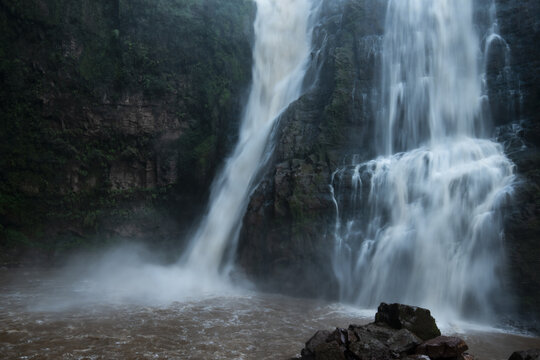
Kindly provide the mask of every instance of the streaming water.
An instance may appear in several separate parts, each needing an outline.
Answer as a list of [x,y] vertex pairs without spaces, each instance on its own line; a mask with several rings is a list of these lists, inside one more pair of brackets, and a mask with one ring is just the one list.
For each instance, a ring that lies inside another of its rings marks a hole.
[[[96,297],[90,283],[79,278],[68,282],[64,271],[60,277],[43,270],[0,270],[0,358],[5,359],[254,359],[261,360],[289,359],[299,353],[305,342],[319,329],[329,329],[372,321],[373,311],[359,311],[336,304],[330,304],[312,300],[287,298],[282,296],[247,293],[198,297],[183,301],[155,306],[156,301],[122,302],[108,301],[116,298],[112,293],[108,298]],[[491,329],[468,329],[464,337],[479,360],[506,360],[514,350],[540,347],[540,339],[505,333]]]
[[233,253],[252,184],[259,168],[264,162],[264,152],[270,133],[277,118],[286,107],[300,96],[303,81],[311,48],[311,37],[313,22],[309,19],[313,8],[311,0],[256,0],[257,12],[255,23],[255,43],[253,51],[253,83],[241,127],[239,139],[232,156],[228,159],[222,172],[214,183],[208,212],[199,227],[183,260],[189,269],[195,269],[199,274],[203,273],[213,275],[227,271],[228,260],[227,253]]
[[473,23],[473,3],[469,0],[389,0],[382,56],[381,115],[376,124],[376,138],[380,156],[376,159],[361,163],[355,162],[337,171],[332,179],[337,215],[335,234],[334,270],[340,285],[343,300],[366,306],[374,306],[380,302],[402,302],[428,307],[439,317],[467,316],[490,321],[499,306],[505,306],[502,285],[504,273],[504,244],[500,210],[512,193],[513,165],[506,157],[501,145],[488,139],[491,127],[483,110],[486,99],[482,86],[482,56],[479,38]]

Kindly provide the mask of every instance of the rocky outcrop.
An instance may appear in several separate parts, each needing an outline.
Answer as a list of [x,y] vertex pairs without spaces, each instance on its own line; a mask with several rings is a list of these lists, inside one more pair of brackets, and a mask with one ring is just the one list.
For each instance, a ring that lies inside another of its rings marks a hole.
[[[500,126],[498,130],[499,138],[506,146],[506,152],[516,165],[518,178],[514,198],[514,204],[508,209],[505,224],[505,233],[511,278],[507,280],[512,284],[517,300],[518,312],[528,315],[526,320],[540,318],[540,249],[537,242],[540,235],[540,157],[540,78],[540,50],[537,45],[540,40],[540,27],[538,21],[540,5],[537,1],[526,1],[496,0],[497,20],[504,47],[498,54],[496,50],[503,45],[495,43],[493,52],[488,59],[492,66],[488,68],[488,77],[490,92],[490,101],[495,119]],[[531,325],[539,332],[538,323]],[[504,61],[498,60],[503,54],[505,57]]]
[[540,349],[530,349],[532,350],[523,351],[519,351],[515,352],[510,356],[509,360],[540,360]]
[[373,84],[377,72],[379,52],[383,30],[385,3],[378,1],[329,1],[323,1],[318,24],[315,29],[312,62],[305,84],[306,93],[285,111],[274,133],[275,146],[272,157],[266,165],[259,185],[254,191],[245,217],[238,250],[238,262],[262,287],[302,295],[318,295],[335,293],[330,257],[333,240],[332,233],[335,217],[335,210],[329,185],[332,173],[350,154],[358,154],[367,159],[371,152],[369,136],[373,117]]
[[396,329],[406,329],[411,331],[424,340],[431,339],[441,335],[440,331],[437,326],[435,320],[431,315],[429,310],[422,308],[404,305],[395,303],[391,304],[381,303],[375,317],[375,324],[387,324]]
[[432,359],[452,359],[460,357],[468,348],[467,344],[461,339],[456,337],[440,336],[439,337],[426,341],[420,345],[416,349],[416,353],[420,355],[425,355]]
[[[373,359],[381,360],[394,359],[471,360],[475,358],[464,352],[469,348],[462,339],[455,337],[440,336],[440,332],[430,314],[430,310],[399,304],[388,305],[383,303],[379,307],[375,323],[363,326],[351,325],[346,329],[337,329],[332,332],[328,331],[318,331],[307,343],[301,354],[301,359],[312,360],[327,359],[335,360],[339,359],[350,360]],[[408,326],[414,328],[418,333],[403,327]],[[423,340],[419,335],[425,336]]]

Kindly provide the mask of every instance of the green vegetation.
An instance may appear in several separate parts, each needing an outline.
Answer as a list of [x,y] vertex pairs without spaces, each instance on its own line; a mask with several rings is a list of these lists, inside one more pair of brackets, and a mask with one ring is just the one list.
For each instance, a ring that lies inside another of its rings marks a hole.
[[[237,125],[240,95],[249,82],[251,63],[250,38],[253,4],[250,0],[212,1],[188,0],[83,0],[75,2],[64,0],[18,0],[0,4],[0,76],[3,85],[0,89],[0,248],[35,248],[56,253],[92,244],[103,229],[104,220],[129,221],[167,206],[178,206],[186,196],[204,192],[231,143],[227,136]],[[165,118],[178,136],[163,142],[164,124],[152,123],[145,127],[126,121],[128,117],[150,116],[154,121]],[[176,161],[177,172],[164,178],[145,180],[147,164],[154,164],[156,175],[165,172],[161,167]],[[141,169],[121,186],[113,183],[112,175],[116,168]],[[145,107],[143,115],[138,104]]]

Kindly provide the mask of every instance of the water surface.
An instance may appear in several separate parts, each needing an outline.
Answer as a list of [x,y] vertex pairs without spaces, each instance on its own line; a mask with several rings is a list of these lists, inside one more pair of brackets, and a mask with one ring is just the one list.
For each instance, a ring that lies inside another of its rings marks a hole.
[[[298,355],[306,340],[318,329],[328,329],[369,322],[374,311],[363,311],[341,305],[312,300],[291,298],[278,295],[249,293],[231,294],[224,296],[208,295],[154,306],[147,301],[128,302],[101,301],[88,292],[87,281],[70,283],[61,277],[50,277],[50,271],[27,270],[0,270],[0,353],[4,359],[233,359],[287,359]],[[463,336],[479,359],[507,359],[515,349],[540,347],[540,339],[510,334],[501,331],[467,330]]]

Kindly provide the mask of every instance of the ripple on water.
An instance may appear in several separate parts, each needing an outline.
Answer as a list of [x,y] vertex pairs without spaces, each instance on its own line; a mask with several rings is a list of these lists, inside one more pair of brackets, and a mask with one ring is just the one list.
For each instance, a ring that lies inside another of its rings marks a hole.
[[[0,276],[1,301],[8,310],[0,312],[0,351],[6,359],[39,357],[47,359],[139,358],[146,359],[160,358],[265,359],[286,359],[298,354],[305,342],[316,330],[347,326],[351,323],[366,323],[372,320],[374,310],[361,310],[338,304],[330,304],[314,300],[298,299],[276,295],[248,293],[218,297],[214,296],[156,306],[145,304],[119,304],[87,303],[61,311],[32,310],[27,302],[50,295],[41,288],[38,279],[45,275],[38,273],[25,275],[34,279],[29,287],[24,277],[17,277],[18,282],[10,282],[7,286],[6,276]],[[540,346],[540,339],[510,334],[491,329],[471,329],[461,324],[453,328],[463,336],[480,359],[507,359],[513,350]],[[69,284],[59,284],[48,282],[55,289],[63,288],[63,294],[70,294]]]

